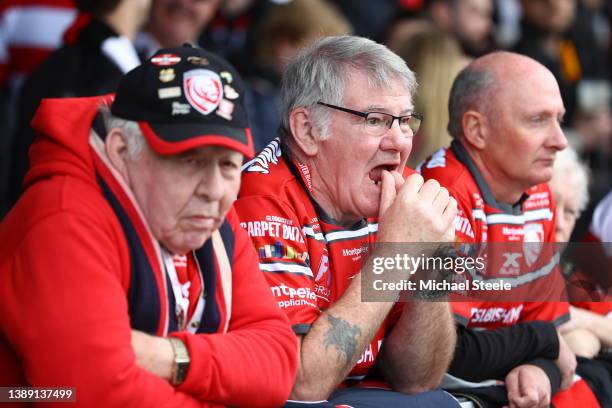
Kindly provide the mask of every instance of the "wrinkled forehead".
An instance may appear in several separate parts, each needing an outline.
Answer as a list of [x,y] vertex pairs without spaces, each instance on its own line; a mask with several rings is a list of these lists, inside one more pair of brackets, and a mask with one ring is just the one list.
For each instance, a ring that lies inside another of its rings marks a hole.
[[374,106],[387,103],[389,98],[398,99],[405,99],[404,103],[411,106],[413,102],[413,96],[406,79],[396,76],[389,77],[383,81],[377,79],[360,72],[352,72],[345,82],[343,97],[343,103],[358,102],[360,106]]

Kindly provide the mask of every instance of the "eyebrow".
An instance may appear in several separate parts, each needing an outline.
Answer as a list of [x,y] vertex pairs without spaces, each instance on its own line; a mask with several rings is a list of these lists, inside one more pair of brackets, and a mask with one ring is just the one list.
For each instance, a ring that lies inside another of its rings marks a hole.
[[[364,110],[367,112],[374,112],[389,113],[388,109],[380,105],[370,105]],[[412,114],[415,111],[413,106],[412,108],[407,108],[404,110],[400,112],[400,116]]]

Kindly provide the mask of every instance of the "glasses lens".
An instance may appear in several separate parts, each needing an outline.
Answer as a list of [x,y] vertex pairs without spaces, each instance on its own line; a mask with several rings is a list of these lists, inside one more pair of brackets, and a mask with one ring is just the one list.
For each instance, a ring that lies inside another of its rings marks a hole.
[[415,135],[417,133],[420,127],[421,123],[421,119],[415,116],[406,116],[401,118],[400,123],[400,127],[402,131],[406,133],[411,132]]
[[370,112],[365,119],[365,129],[368,134],[377,136],[385,133],[390,127],[393,117],[387,114],[374,112]]

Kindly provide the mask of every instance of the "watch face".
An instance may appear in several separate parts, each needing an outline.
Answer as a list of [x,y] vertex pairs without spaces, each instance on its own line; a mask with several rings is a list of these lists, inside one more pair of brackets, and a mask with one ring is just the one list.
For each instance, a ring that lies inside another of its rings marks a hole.
[[186,378],[189,366],[189,362],[184,362],[176,363],[175,361],[176,367],[175,375],[173,379],[173,384],[177,385],[182,383],[185,379]]

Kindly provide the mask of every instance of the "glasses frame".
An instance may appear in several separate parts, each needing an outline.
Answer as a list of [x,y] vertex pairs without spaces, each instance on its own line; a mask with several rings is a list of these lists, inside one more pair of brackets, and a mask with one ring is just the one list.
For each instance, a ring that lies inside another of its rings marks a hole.
[[[423,115],[417,112],[413,112],[409,115],[397,116],[384,112],[370,111],[364,112],[351,109],[330,104],[318,100],[317,104],[341,111],[361,117],[367,119],[368,115],[373,113],[378,114],[382,114],[387,115],[393,118],[388,127],[390,130],[397,118],[398,126],[401,122],[401,119],[407,117],[411,118],[414,117],[418,119],[422,122],[423,120]],[[416,132],[412,132],[414,136],[420,129],[420,123],[419,128]]]

